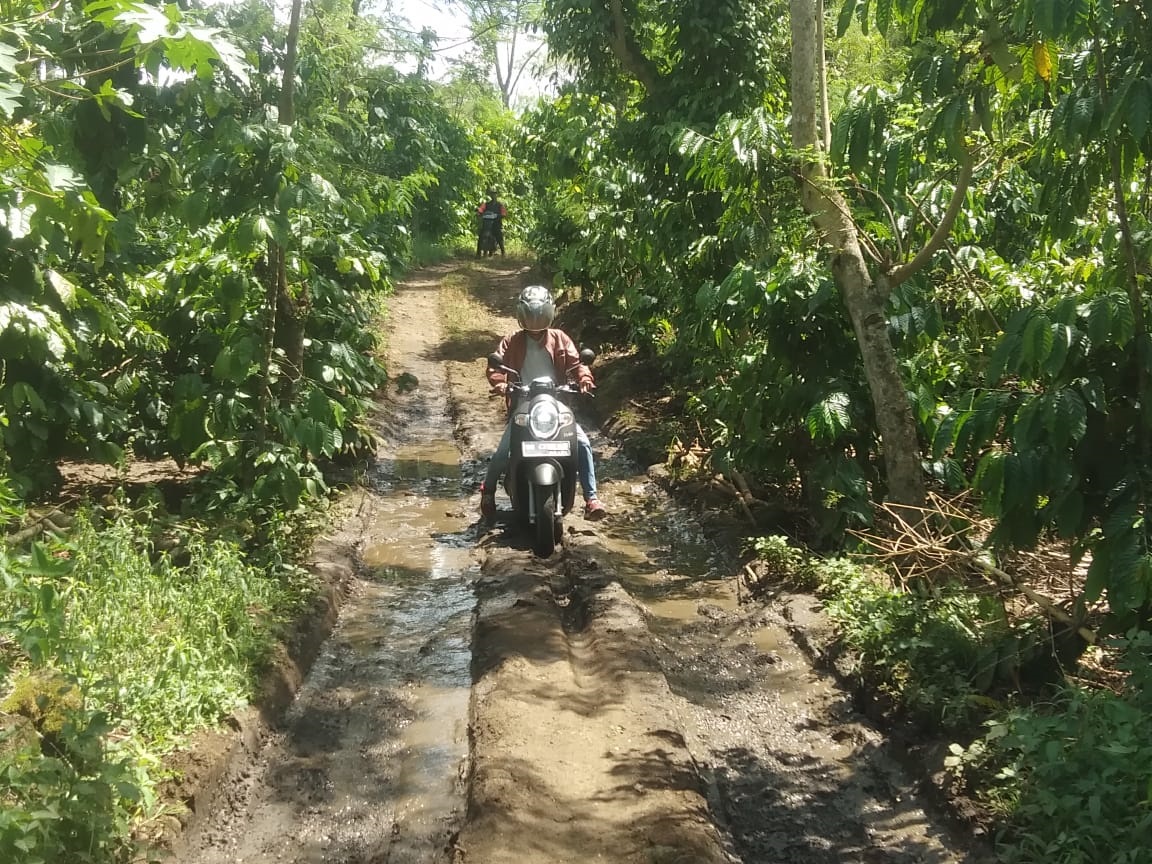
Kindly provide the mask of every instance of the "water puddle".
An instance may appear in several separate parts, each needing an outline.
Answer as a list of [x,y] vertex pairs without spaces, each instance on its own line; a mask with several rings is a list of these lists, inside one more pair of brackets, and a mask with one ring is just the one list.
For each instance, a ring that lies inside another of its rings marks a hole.
[[395,687],[404,717],[391,743],[385,780],[393,822],[385,859],[392,864],[426,864],[440,859],[462,815],[462,784],[468,752],[467,718],[471,681],[471,626],[475,597],[470,582],[477,571],[463,506],[460,455],[453,441],[432,439],[402,447],[380,465],[374,485],[380,497],[377,521],[361,557],[371,580],[366,592],[371,599],[371,632],[362,633],[374,647],[367,654],[378,671],[372,686]]
[[665,493],[645,478],[635,477],[605,484],[612,496],[613,516],[604,522],[605,545],[614,568],[631,594],[642,602],[655,618],[682,623],[698,619],[701,614],[732,613],[738,608],[735,582],[723,574],[730,555],[708,536],[693,514],[674,504]]
[[463,782],[468,756],[467,718],[470,693],[471,629],[475,598],[471,584],[476,571],[460,481],[460,455],[452,442],[437,437],[436,431],[450,428],[445,417],[432,413],[426,424],[409,432],[419,442],[401,447],[379,463],[370,481],[373,518],[362,554],[362,577],[344,607],[340,619],[286,717],[284,735],[265,753],[252,799],[232,813],[193,862],[339,864],[432,864],[443,862],[464,814]]

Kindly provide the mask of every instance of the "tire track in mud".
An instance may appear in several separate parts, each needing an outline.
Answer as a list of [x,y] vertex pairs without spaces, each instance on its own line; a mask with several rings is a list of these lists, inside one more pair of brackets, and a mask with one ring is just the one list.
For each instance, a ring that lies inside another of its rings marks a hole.
[[389,374],[402,388],[389,394],[380,421],[384,441],[355,519],[362,527],[359,543],[360,573],[336,627],[281,726],[251,764],[238,766],[212,813],[188,839],[183,864],[294,862],[301,864],[428,864],[447,860],[462,817],[468,749],[467,729],[475,565],[473,521],[463,516],[459,451],[453,442],[439,338],[438,273],[432,270],[408,280],[388,307]]
[[736,604],[725,552],[696,514],[678,506],[591,430],[604,478],[601,494],[614,514],[596,528],[570,515],[566,548],[546,563],[533,557],[515,536],[476,530],[478,472],[500,435],[502,419],[483,379],[484,355],[514,324],[509,311],[518,289],[536,278],[521,261],[451,264],[415,274],[389,303],[389,371],[405,392],[390,393],[379,422],[386,442],[360,511],[362,575],[325,650],[284,724],[255,762],[237,772],[216,812],[199,827],[181,864],[295,862],[299,864],[583,864],[596,861],[623,864],[913,864],[957,864],[971,860],[921,804],[913,787],[883,755],[882,737],[853,713],[849,698],[795,648],[788,629],[816,624],[802,598],[750,610]]
[[730,548],[709,538],[719,535],[718,526],[700,524],[708,516],[688,511],[645,477],[627,477],[628,466],[621,464],[617,479],[606,485],[623,516],[606,530],[597,554],[643,607],[692,752],[713,789],[712,805],[727,825],[735,851],[746,864],[777,861],[801,864],[975,864],[982,856],[954,834],[946,820],[927,805],[914,780],[903,770],[882,733],[855,710],[852,697],[828,673],[815,669],[793,635],[823,643],[834,638],[814,596],[780,590],[764,602],[740,604],[733,575],[741,569]]
[[[710,817],[698,775],[671,707],[672,701],[639,608],[607,572],[597,571],[585,555],[596,534],[578,511],[565,517],[566,547],[546,562],[532,556],[524,539],[494,528],[479,540],[486,557],[476,587],[478,602],[473,642],[473,691],[470,711],[471,759],[467,818],[458,839],[458,864],[582,864],[601,861],[622,864],[718,864],[733,861]],[[517,327],[508,313],[521,287],[540,280],[529,268],[487,262],[461,268],[467,284],[446,287],[444,315],[454,321],[456,344],[470,347],[449,358],[448,373],[459,439],[479,482],[483,461],[495,447],[504,424],[499,406],[488,399],[483,360],[499,338]],[[485,305],[477,300],[476,280],[492,286]],[[509,507],[502,491],[497,503]]]

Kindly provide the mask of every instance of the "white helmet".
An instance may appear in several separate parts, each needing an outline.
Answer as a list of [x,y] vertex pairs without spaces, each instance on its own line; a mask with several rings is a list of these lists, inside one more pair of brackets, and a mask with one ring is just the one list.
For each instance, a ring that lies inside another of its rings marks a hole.
[[522,328],[529,331],[539,331],[547,329],[551,324],[555,315],[555,307],[550,292],[543,285],[531,285],[523,288],[516,305],[516,316],[519,323]]

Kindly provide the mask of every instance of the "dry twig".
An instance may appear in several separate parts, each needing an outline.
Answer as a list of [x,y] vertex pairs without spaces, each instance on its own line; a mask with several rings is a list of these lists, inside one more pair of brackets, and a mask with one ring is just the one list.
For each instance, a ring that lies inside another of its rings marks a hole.
[[979,519],[962,507],[966,495],[950,500],[933,493],[926,507],[891,504],[882,505],[881,510],[894,522],[892,535],[863,531],[853,533],[872,547],[871,557],[884,563],[905,586],[914,579],[931,583],[930,577],[942,571],[959,572],[975,570],[997,586],[1015,591],[1039,607],[1051,618],[1073,629],[1089,644],[1097,643],[1097,634],[1085,626],[1054,601],[1019,581],[1009,573],[983,559],[983,548],[973,541],[990,533],[990,522]]

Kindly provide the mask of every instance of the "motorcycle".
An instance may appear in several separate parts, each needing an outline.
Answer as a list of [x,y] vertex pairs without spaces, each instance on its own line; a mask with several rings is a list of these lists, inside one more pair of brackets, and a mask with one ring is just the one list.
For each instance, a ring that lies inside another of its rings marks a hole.
[[494,256],[498,245],[498,217],[494,214],[485,214],[480,218],[479,235],[479,246],[480,254],[486,256]]
[[[563,516],[571,510],[575,501],[578,459],[577,426],[574,413],[564,399],[580,392],[570,385],[558,385],[549,377],[537,378],[529,382],[521,381],[518,371],[505,366],[501,355],[493,354],[488,359],[489,368],[503,372],[508,376],[509,415],[512,419],[509,461],[503,484],[511,500],[515,525],[531,533],[533,550],[541,558],[549,558],[563,539]],[[585,348],[580,355],[582,364],[590,367],[595,359],[595,352]]]

